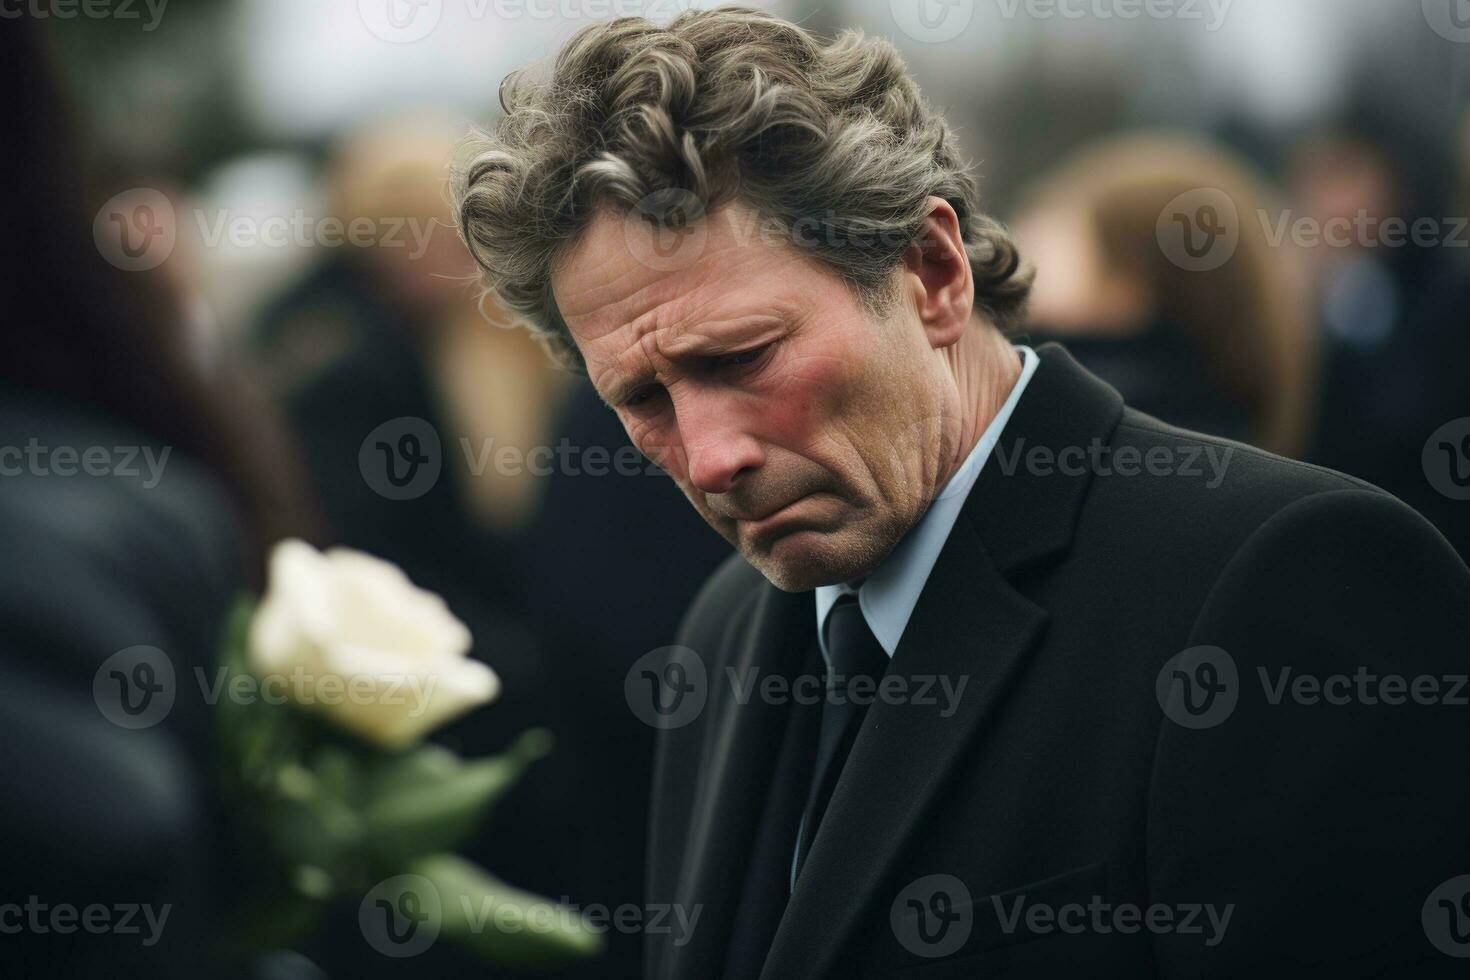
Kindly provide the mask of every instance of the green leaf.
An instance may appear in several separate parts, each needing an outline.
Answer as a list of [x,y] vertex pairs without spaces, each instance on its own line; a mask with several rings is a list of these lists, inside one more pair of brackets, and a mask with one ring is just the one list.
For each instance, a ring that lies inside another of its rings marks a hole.
[[248,706],[229,697],[229,677],[236,673],[245,671],[250,620],[256,607],[256,600],[247,593],[241,593],[234,601],[227,616],[216,666],[225,672],[224,681],[220,688],[220,698],[213,706],[216,727],[222,744],[237,757],[248,739],[247,729],[249,717]]
[[471,836],[481,824],[489,808],[515,784],[527,767],[550,751],[551,735],[543,729],[534,729],[521,735],[505,754],[467,763],[443,747],[426,745],[394,758],[377,776],[362,814],[367,842],[383,863],[391,866],[420,855],[456,848]]
[[243,662],[243,656],[248,640],[249,628],[257,603],[256,599],[250,592],[241,592],[235,598],[227,615],[224,633],[224,650],[230,653],[239,653]]
[[354,847],[360,843],[361,834],[354,825],[351,813],[317,797],[306,800],[275,800],[261,811],[262,824],[270,840],[274,858],[286,866],[309,864],[335,868],[348,859]]
[[370,797],[375,799],[415,792],[443,779],[453,777],[465,764],[453,751],[435,744],[424,744],[397,754],[379,756],[376,760],[369,790]]
[[433,854],[410,863],[406,871],[423,876],[435,885],[441,905],[441,935],[495,964],[522,967],[544,967],[567,960],[599,954],[605,945],[601,933],[575,910],[539,896],[509,886],[472,863],[452,854]]
[[339,745],[327,743],[316,746],[311,753],[311,769],[319,784],[321,793],[346,805],[353,805],[362,790],[361,768],[356,755]]
[[325,906],[322,902],[297,894],[284,893],[270,896],[270,901],[256,901],[234,909],[217,927],[215,942],[216,955],[235,961],[248,960],[263,951],[292,946],[307,940],[318,929]]

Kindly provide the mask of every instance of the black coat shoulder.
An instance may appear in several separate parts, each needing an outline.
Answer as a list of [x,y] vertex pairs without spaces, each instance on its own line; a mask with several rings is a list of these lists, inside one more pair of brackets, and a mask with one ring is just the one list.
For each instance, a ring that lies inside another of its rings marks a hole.
[[[157,945],[141,946],[135,936],[38,935],[16,938],[9,962],[37,975],[99,975],[198,976],[203,969],[217,818],[210,753],[210,713],[195,676],[210,676],[227,609],[242,579],[239,523],[228,493],[204,468],[142,434],[78,407],[5,391],[0,394],[0,538],[8,547],[0,574],[0,655],[8,679],[0,699],[0,741],[19,750],[6,754],[0,775],[14,802],[0,813],[0,861],[16,890],[54,905],[123,901],[172,909]],[[137,645],[161,650],[172,670],[172,701],[157,723],[133,730],[122,727],[108,714],[106,663],[113,655]]]

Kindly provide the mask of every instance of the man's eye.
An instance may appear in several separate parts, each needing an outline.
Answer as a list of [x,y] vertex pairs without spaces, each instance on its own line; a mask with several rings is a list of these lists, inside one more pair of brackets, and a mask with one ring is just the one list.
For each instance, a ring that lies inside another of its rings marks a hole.
[[652,391],[648,388],[643,388],[634,392],[625,399],[623,403],[626,407],[636,407],[646,403],[652,398]]
[[720,359],[721,366],[738,366],[745,365],[755,362],[768,350],[770,345],[765,345],[750,350],[729,354]]

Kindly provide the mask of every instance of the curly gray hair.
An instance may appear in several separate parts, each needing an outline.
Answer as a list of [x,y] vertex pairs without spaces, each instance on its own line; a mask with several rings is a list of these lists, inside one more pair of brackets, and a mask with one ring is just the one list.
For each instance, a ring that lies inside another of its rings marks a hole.
[[946,199],[956,212],[973,273],[976,309],[1004,331],[1020,321],[1032,279],[1006,229],[980,210],[976,183],[945,120],[926,103],[891,43],[848,30],[829,43],[762,10],[731,7],[683,13],[665,27],[634,16],[585,27],[563,47],[548,81],[513,72],[501,85],[502,116],[492,131],[471,136],[466,162],[454,169],[452,187],[459,229],[495,300],[528,323],[568,365],[581,368],[580,357],[554,302],[549,279],[558,251],[574,241],[599,207],[609,206],[675,225],[737,198],[766,219],[809,229],[813,254],[872,302],[889,293],[895,267],[920,232],[930,195]]

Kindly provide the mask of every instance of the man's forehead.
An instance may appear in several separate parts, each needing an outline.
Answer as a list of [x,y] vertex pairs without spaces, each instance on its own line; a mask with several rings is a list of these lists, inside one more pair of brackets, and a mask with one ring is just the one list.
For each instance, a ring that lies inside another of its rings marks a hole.
[[[753,220],[744,207],[733,205],[716,210],[696,224],[684,229],[658,231],[636,215],[601,208],[579,237],[558,259],[552,270],[553,293],[563,318],[582,339],[595,339],[663,305],[694,308],[716,303],[726,305],[738,295],[741,279],[775,258],[773,245],[741,231]],[[670,316],[670,325],[680,317]]]
[[585,329],[613,318],[658,284],[660,277],[656,271],[637,261],[629,248],[624,231],[624,219],[602,208],[574,242],[557,257],[552,267],[551,280],[553,295],[563,319],[569,324]]

